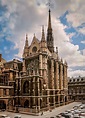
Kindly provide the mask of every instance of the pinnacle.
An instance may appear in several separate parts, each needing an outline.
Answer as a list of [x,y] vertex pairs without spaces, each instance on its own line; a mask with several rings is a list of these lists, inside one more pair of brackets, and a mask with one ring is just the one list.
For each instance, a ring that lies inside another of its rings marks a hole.
[[25,47],[28,47],[28,35],[26,33],[26,36]]
[[45,41],[45,37],[44,30],[44,24],[42,27],[42,39],[40,40]]

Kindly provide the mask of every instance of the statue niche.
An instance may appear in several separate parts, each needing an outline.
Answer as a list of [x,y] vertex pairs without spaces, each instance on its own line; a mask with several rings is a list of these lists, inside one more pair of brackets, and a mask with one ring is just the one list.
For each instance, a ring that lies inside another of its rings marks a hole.
[[29,82],[27,81],[25,81],[23,87],[23,93],[29,93]]

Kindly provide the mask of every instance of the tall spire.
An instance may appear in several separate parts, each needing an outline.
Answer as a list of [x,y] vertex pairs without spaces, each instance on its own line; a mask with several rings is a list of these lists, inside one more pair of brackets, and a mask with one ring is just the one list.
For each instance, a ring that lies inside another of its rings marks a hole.
[[47,36],[47,46],[50,52],[54,52],[54,41],[52,33],[51,20],[51,12],[49,8],[49,14],[48,23]]
[[51,24],[51,12],[49,8],[49,14],[48,25],[48,29],[51,29],[52,31]]

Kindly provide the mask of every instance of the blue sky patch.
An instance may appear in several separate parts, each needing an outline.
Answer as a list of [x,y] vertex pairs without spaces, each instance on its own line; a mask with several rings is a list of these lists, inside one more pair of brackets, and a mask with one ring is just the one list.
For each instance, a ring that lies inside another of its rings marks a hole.
[[70,13],[67,11],[59,18],[62,24],[68,26],[64,29],[67,35],[71,33],[75,33],[74,34],[71,38],[72,43],[75,45],[79,45],[79,49],[82,50],[85,48],[85,45],[80,43],[82,42],[81,41],[85,40],[85,35],[78,31],[79,29],[85,27],[85,23],[82,23],[81,26],[76,27],[78,28],[73,27],[71,23],[67,21],[66,15],[67,15]]

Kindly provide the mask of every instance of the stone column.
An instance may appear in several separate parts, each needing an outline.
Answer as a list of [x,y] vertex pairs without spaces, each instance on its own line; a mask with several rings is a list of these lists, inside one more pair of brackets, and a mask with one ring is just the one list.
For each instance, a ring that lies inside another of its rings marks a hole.
[[37,78],[38,90],[38,111],[40,111],[40,93],[39,82],[39,78]]
[[22,84],[21,77],[20,78],[20,83],[19,81],[20,87],[20,94],[21,96],[21,91],[22,87],[21,89]]
[[13,98],[13,109],[15,104],[14,100]]
[[19,75],[18,74],[18,71],[16,71],[16,79]]
[[58,61],[56,61],[56,70],[54,71],[56,71],[55,84],[56,85],[55,88],[58,89],[59,89],[59,70],[58,65]]
[[65,73],[66,77],[65,86],[68,90],[68,80],[67,73],[67,69],[68,67],[66,62],[65,69]]
[[63,95],[63,100],[65,106],[65,95]]
[[64,64],[64,70],[63,81],[63,87],[66,88],[66,66]]
[[81,93],[83,94],[83,86],[81,89]]
[[59,79],[59,81],[60,87],[59,87],[62,91],[63,89],[63,69],[62,62],[60,62],[60,72],[59,75],[60,73]]
[[50,80],[51,84],[51,89],[54,89],[54,62],[52,58],[51,60],[51,82]]
[[55,89],[53,92],[54,97],[53,95],[53,98],[54,106],[55,108]]
[[23,74],[27,73],[26,72],[25,60],[24,58],[23,60]]
[[58,94],[58,103],[60,106],[60,94]]
[[42,54],[40,54],[39,57],[39,66],[40,72],[40,76],[42,76]]
[[3,89],[0,89],[0,96],[3,96]]
[[53,89],[53,102],[55,108],[55,96],[54,83],[54,61],[55,60],[51,59],[51,89]]
[[43,74],[45,82],[46,86],[48,86],[48,82],[47,75],[47,56],[44,56],[43,60],[43,64],[44,74],[43,72],[44,76]]
[[[30,94],[30,90],[31,82],[29,80],[29,96]],[[29,109],[30,107],[30,97],[29,99]]]
[[81,88],[77,87],[77,94],[79,94],[79,89]]
[[6,89],[6,95],[9,96],[9,89]]
[[33,105],[35,105],[34,107],[36,107],[35,94],[35,88],[36,90],[35,85],[35,76],[33,79],[33,97],[34,95],[33,101]]
[[[45,76],[47,88],[46,86],[47,90],[48,89],[48,77],[47,68],[47,56],[45,56]],[[49,102],[49,90],[48,90],[47,91],[47,103],[48,109],[50,109]]]
[[29,71],[29,76],[31,76],[31,69],[27,70]]
[[47,107],[48,105],[48,110],[50,110],[50,106],[49,99],[49,90],[47,90],[47,105],[48,103]]

